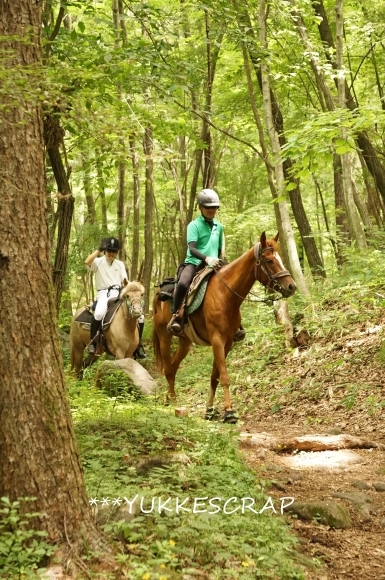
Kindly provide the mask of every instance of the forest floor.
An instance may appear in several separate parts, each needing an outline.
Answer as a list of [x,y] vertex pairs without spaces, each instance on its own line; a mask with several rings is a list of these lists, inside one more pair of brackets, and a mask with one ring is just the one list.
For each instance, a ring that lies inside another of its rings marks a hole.
[[[284,516],[299,540],[299,552],[316,562],[315,568],[306,568],[306,577],[311,580],[385,579],[385,450],[376,448],[350,450],[279,453],[250,444],[240,444],[247,462],[261,476],[274,481],[268,492],[271,497],[291,496],[298,502],[331,501],[344,505],[351,517],[352,526],[346,529],[334,529],[315,520],[305,521],[288,514]],[[278,370],[280,378],[275,375],[270,388],[266,388],[257,405],[243,416],[242,431],[250,434],[266,432],[283,441],[298,436],[347,434],[385,445],[384,401],[385,397],[385,366],[382,353],[382,344],[385,328],[385,316],[375,324],[367,323],[345,329],[338,338],[313,341],[307,350],[288,352]],[[332,494],[340,493],[361,494],[345,499],[337,498]],[[384,491],[376,491],[372,484],[382,481]]]
[[[245,460],[261,480],[272,482],[266,490],[272,499],[288,496],[299,502],[326,501],[343,506],[351,518],[351,527],[339,530],[319,522],[320,518],[305,520],[286,512],[284,518],[298,539],[298,558],[308,580],[385,580],[385,300],[383,287],[364,287],[357,284],[327,294],[309,308],[301,318],[302,328],[310,331],[310,345],[302,350],[284,349],[282,328],[271,324],[272,311],[250,304],[243,307],[243,324],[247,331],[246,340],[234,346],[228,358],[232,399],[240,418],[239,429],[244,434],[268,434],[280,440],[309,435],[330,436],[340,434],[374,442],[373,448],[332,451],[308,451],[277,452],[243,439],[239,444]],[[195,368],[185,360],[178,374],[178,399],[188,406],[192,416],[204,413],[210,358],[200,347],[192,347]],[[220,406],[222,393],[218,388],[217,399]],[[336,497],[335,493],[348,495]]]

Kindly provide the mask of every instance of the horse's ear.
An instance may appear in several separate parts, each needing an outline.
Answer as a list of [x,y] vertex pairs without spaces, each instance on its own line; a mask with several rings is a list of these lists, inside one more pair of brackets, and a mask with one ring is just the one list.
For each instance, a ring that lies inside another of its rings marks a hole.
[[275,241],[278,242],[279,235],[279,231],[274,238]]
[[266,246],[266,235],[265,231],[263,232],[262,233],[260,237],[260,241],[262,248],[265,248]]

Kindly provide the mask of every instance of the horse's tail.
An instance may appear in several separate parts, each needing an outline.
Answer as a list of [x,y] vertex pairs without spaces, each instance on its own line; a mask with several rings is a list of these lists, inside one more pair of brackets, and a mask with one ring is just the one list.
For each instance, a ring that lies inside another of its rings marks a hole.
[[156,293],[153,300],[153,332],[152,337],[153,349],[156,362],[157,368],[160,372],[163,372],[163,361],[161,353],[159,336],[156,328],[157,324],[157,316],[158,312],[157,305],[158,299]]

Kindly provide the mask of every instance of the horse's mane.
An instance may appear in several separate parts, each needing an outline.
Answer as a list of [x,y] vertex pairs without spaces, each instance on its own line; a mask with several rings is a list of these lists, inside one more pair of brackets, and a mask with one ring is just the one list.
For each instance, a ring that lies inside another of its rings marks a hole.
[[144,292],[144,288],[142,284],[141,283],[137,281],[132,281],[134,282],[128,282],[128,283],[123,289],[120,294],[120,298],[124,298],[129,292]]

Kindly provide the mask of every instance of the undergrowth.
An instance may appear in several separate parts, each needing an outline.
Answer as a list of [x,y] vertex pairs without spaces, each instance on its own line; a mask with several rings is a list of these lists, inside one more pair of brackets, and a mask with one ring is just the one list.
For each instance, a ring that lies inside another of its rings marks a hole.
[[104,521],[104,530],[120,541],[120,554],[118,561],[129,578],[149,580],[182,579],[183,575],[204,572],[214,579],[240,578],[244,580],[255,578],[303,578],[293,561],[295,540],[288,531],[280,515],[281,501],[269,499],[264,490],[269,483],[259,478],[245,466],[237,449],[237,430],[230,426],[206,422],[196,417],[175,418],[173,409],[165,408],[150,400],[144,403],[109,398],[94,389],[91,383],[72,381],[69,388],[77,435],[89,498],[98,520]]

